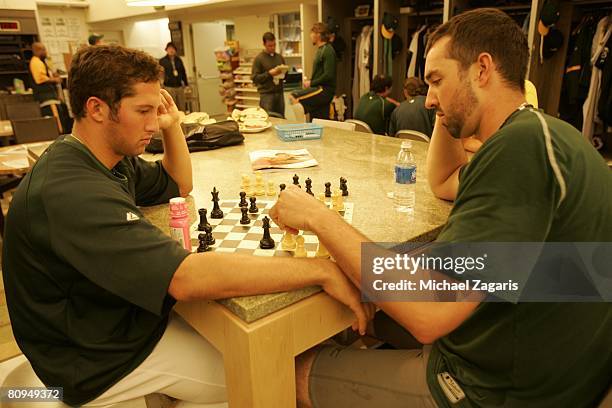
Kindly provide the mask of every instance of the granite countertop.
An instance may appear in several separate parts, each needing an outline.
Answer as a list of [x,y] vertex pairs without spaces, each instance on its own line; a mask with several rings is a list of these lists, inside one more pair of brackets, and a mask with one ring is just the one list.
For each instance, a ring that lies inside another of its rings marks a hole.
[[[451,208],[451,203],[435,198],[430,190],[425,178],[425,165],[427,144],[413,141],[413,151],[417,164],[416,204],[414,214],[399,213],[394,210],[392,200],[387,197],[387,193],[393,190],[394,180],[393,165],[401,143],[400,139],[330,128],[325,128],[322,139],[306,141],[284,142],[277,137],[273,128],[257,134],[245,134],[245,144],[204,152],[191,153],[194,178],[193,200],[190,204],[192,220],[195,220],[196,209],[201,207],[212,208],[210,191],[215,187],[219,190],[221,199],[237,199],[240,190],[241,174],[252,174],[248,153],[253,150],[270,149],[308,149],[320,164],[316,167],[305,169],[264,172],[264,179],[272,181],[277,185],[281,183],[291,184],[293,173],[299,174],[301,184],[308,177],[313,179],[313,193],[324,191],[324,183],[330,181],[335,189],[341,176],[348,180],[349,195],[345,201],[354,203],[353,225],[372,240],[378,242],[433,241],[446,221]],[[219,301],[246,322],[251,322],[319,291],[317,286],[292,292],[227,299]],[[153,224],[168,232],[168,212],[167,205],[142,209]],[[146,154],[144,159],[155,160],[163,156]]]

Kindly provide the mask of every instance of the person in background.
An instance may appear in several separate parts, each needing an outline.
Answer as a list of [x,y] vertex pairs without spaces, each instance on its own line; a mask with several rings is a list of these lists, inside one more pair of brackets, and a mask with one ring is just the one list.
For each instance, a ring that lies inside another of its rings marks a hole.
[[104,39],[104,35],[99,34],[95,33],[93,33],[88,37],[88,41],[89,45],[93,46],[96,45],[102,45],[104,44],[103,37]]
[[310,35],[313,45],[317,47],[317,51],[314,58],[312,79],[303,81],[303,89],[296,91],[292,93],[292,103],[299,103],[304,107],[304,112],[310,114],[311,119],[315,118],[326,119],[330,119],[330,104],[334,96],[336,87],[336,61],[337,57],[333,47],[329,44],[330,34],[328,27],[323,23],[318,22],[314,24],[311,30]]
[[33,57],[30,61],[29,67],[32,80],[33,97],[40,105],[42,116],[54,116],[57,121],[59,133],[70,133],[72,128],[72,119],[68,116],[68,111],[60,96],[58,85],[61,86],[62,80],[59,75],[52,71],[47,64],[47,51],[45,45],[39,42],[34,42],[32,46]]
[[181,59],[177,54],[177,49],[174,43],[170,42],[164,47],[167,54],[158,61],[164,70],[164,77],[163,81],[164,87],[172,97],[180,111],[185,111],[186,107],[185,89],[184,87],[188,86],[188,81],[184,65]]
[[280,54],[276,52],[276,40],[274,34],[270,32],[266,32],[263,36],[263,40],[264,50],[254,58],[251,78],[256,86],[260,96],[260,107],[269,113],[274,112],[279,114],[284,117],[285,107],[283,88],[283,79],[276,77],[283,73],[280,66],[285,65],[285,60]]
[[435,110],[426,108],[425,103],[428,87],[420,78],[414,77],[409,77],[404,82],[404,88],[403,92],[406,99],[392,113],[389,125],[389,135],[394,137],[399,130],[412,130],[420,132],[431,137],[435,120]]
[[389,97],[392,87],[392,78],[382,75],[376,75],[372,80],[369,92],[361,97],[355,113],[355,118],[368,124],[375,134],[385,135],[392,113],[399,104],[399,103]]

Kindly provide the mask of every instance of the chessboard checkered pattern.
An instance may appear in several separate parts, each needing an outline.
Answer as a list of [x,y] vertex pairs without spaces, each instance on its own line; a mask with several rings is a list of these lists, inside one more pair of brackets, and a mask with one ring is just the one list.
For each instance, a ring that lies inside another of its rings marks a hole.
[[[280,243],[284,232],[270,219],[270,233],[275,242],[275,249],[264,250],[259,247],[259,242],[263,236],[263,218],[267,216],[275,201],[257,201],[258,213],[248,215],[252,222],[246,226],[239,223],[242,216],[239,205],[239,200],[223,200],[218,203],[224,214],[224,219],[214,219],[210,217],[210,208],[207,216],[209,222],[213,228],[212,232],[216,242],[211,246],[212,250],[218,252],[243,253],[261,256],[293,256],[293,250],[283,250]],[[304,235],[305,243],[305,248],[308,257],[314,257],[318,246],[318,237],[311,232],[300,231],[300,235]],[[198,230],[199,218],[191,227],[191,241],[194,253],[199,245],[198,235],[203,232]],[[352,223],[353,209],[353,203],[344,202],[345,209],[340,213],[348,223]]]

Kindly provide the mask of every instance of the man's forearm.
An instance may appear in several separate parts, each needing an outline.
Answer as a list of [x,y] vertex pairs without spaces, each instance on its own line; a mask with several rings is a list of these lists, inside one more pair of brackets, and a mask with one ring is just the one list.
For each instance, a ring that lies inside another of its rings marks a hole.
[[316,259],[272,258],[264,257],[252,257],[244,255],[213,252],[190,255],[183,261],[175,273],[168,291],[175,298],[181,300],[210,299],[217,299],[294,290],[303,287],[324,284],[326,277],[324,264],[331,261]]
[[[401,325],[408,330],[420,341],[424,343],[430,343],[458,327],[473,312],[481,298],[476,297],[474,302],[454,302],[450,303],[440,302],[376,302],[377,305]],[[367,295],[368,288],[361,287],[361,257],[362,243],[371,241],[357,230],[342,220],[340,216],[331,211],[326,211],[320,215],[313,229],[319,239],[326,247],[337,263],[354,285]],[[372,249],[381,252],[375,256],[388,257],[394,257],[395,253],[384,248],[372,245]],[[421,270],[411,279],[431,279],[430,272]],[[450,278],[437,274],[435,278],[455,281]]]
[[454,200],[457,192],[458,176],[458,169],[468,162],[466,154],[460,139],[454,139],[438,119],[435,124],[427,155],[427,176],[430,187],[437,197],[449,200]]
[[192,172],[191,162],[185,138],[179,123],[162,132],[162,137],[164,148],[164,155],[162,162],[164,168],[177,184],[181,196],[187,196],[191,191],[193,187]]

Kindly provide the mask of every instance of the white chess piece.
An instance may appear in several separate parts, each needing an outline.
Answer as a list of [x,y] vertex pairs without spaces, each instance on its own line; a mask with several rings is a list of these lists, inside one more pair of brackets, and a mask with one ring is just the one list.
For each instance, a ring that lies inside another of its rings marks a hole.
[[251,186],[251,181],[249,175],[245,174],[242,175],[241,191],[245,191],[245,192],[247,195],[248,196],[252,195]]
[[287,231],[285,231],[281,241],[281,246],[283,250],[294,250],[296,247],[296,240],[294,235]]
[[273,181],[268,181],[268,185],[267,196],[273,197],[276,195],[276,191],[275,184]]
[[328,251],[324,245],[319,240],[317,250],[315,256],[315,257],[320,258],[328,258],[331,256],[330,255]]
[[306,257],[307,255],[305,248],[305,241],[303,236],[302,235],[298,235],[295,239],[296,243],[296,248],[294,253],[294,257]]
[[265,189],[265,187],[262,174],[258,173],[256,173],[255,178],[255,189],[254,194],[257,196],[262,196],[266,194]]
[[344,205],[343,201],[342,192],[338,189],[336,189],[332,195],[333,209],[339,212],[344,210]]

